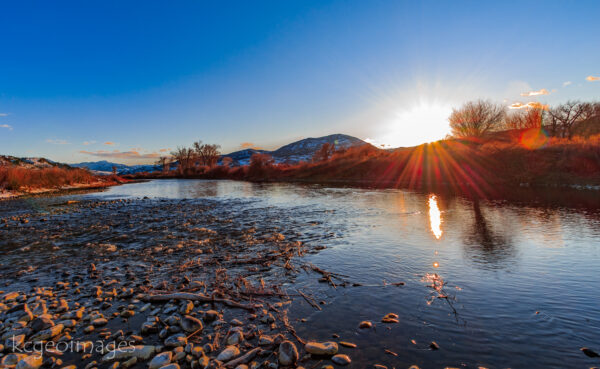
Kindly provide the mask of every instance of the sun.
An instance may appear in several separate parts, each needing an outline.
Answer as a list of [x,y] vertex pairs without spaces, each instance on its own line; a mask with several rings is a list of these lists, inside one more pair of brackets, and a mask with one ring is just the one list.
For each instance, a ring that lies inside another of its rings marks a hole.
[[424,143],[436,141],[443,138],[450,133],[450,130],[447,119],[452,110],[451,105],[438,102],[421,101],[413,105],[396,111],[380,125],[379,131],[370,142],[377,145],[387,147],[397,147],[414,146]]

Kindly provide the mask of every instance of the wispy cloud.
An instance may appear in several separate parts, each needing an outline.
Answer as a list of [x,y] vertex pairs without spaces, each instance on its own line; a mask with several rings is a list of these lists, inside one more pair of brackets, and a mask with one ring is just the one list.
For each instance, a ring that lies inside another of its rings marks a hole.
[[563,83],[563,87],[564,87],[568,86],[572,84],[572,81],[566,81]]
[[171,150],[170,148],[163,148],[158,151],[163,153],[166,152],[167,152]]
[[600,81],[600,77],[595,76],[591,76],[591,75],[585,78],[587,79],[585,80],[593,82],[594,81]]
[[104,145],[113,146],[115,145],[115,143],[110,141],[106,141],[108,142],[104,142]]
[[260,147],[255,145],[254,143],[250,142],[242,142],[239,147],[242,149],[254,149],[259,150],[262,148]]
[[7,124],[0,124],[0,128],[5,128],[9,130],[12,130],[13,128],[13,127]]
[[551,93],[546,89],[541,89],[537,91],[532,91],[526,92],[519,94],[522,96],[532,96],[547,95]]
[[0,113],[0,117],[5,117],[9,115],[8,113]]
[[510,105],[509,104],[509,109],[524,109],[533,108],[537,109],[548,110],[548,105],[540,103],[541,102],[529,102],[525,104],[521,102],[516,102]]
[[78,153],[104,158],[132,159],[154,159],[160,157],[160,154],[155,152],[149,153],[141,153],[138,151],[130,150],[132,151],[125,151],[123,152],[118,150],[110,151],[101,150],[92,152],[93,151],[89,151],[83,150]]
[[96,142],[95,140],[90,140],[92,141],[85,141],[84,140],[83,145],[87,146],[90,145],[97,143]]
[[60,139],[47,139],[46,142],[49,143],[59,145],[65,145],[70,143],[66,140]]

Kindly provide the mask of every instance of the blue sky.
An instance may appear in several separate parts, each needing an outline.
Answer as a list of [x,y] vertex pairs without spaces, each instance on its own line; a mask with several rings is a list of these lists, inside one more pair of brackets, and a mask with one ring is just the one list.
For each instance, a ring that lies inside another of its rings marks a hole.
[[[474,98],[487,98],[508,104],[538,101],[551,104],[572,99],[590,100],[600,98],[600,81],[585,79],[600,76],[600,1],[438,1],[328,1],[219,2],[109,1],[37,2],[21,1],[4,4],[0,17],[0,154],[46,157],[63,162],[106,160],[128,163],[151,162],[156,155],[197,140],[221,144],[224,153],[248,146],[274,148],[297,139],[343,132],[384,145],[407,146],[441,138],[448,132],[445,118],[452,107]],[[520,94],[544,89],[548,94],[528,97]]]

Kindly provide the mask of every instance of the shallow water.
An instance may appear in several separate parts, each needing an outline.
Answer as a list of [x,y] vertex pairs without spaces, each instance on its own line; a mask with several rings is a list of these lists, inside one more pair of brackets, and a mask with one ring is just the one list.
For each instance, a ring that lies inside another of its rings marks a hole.
[[[600,365],[600,359],[587,358],[579,349],[584,345],[600,352],[600,213],[596,206],[599,193],[556,191],[561,201],[554,201],[551,191],[524,191],[511,201],[475,201],[459,197],[395,190],[380,190],[282,184],[258,184],[228,181],[164,180],[113,187],[103,192],[68,197],[112,199],[129,198],[208,198],[230,204],[232,220],[242,212],[259,210],[276,215],[275,226],[292,228],[298,240],[328,248],[305,258],[322,269],[347,276],[346,280],[363,286],[334,288],[315,279],[314,275],[303,274],[287,286],[290,292],[299,289],[312,293],[322,304],[320,312],[301,300],[292,306],[291,317],[308,319],[296,326],[299,335],[308,339],[329,340],[334,332],[343,340],[357,343],[358,349],[343,349],[354,360],[350,367],[363,368],[375,363],[402,369],[414,364],[424,368],[457,367],[478,368],[587,368]],[[400,324],[382,324],[381,318],[389,312],[399,314]],[[372,320],[376,326],[371,330],[357,330],[361,320]],[[440,350],[429,350],[430,341],[438,342]],[[398,355],[385,353],[386,348]],[[391,284],[404,281],[401,286]]]

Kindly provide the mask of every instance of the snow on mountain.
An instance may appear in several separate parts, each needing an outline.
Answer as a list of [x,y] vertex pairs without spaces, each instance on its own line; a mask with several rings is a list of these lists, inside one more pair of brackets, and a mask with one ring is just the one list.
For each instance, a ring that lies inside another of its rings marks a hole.
[[161,170],[160,166],[151,164],[147,165],[134,165],[130,166],[124,164],[109,162],[105,160],[104,161],[90,162],[84,162],[76,164],[71,164],[72,167],[86,168],[90,170],[99,174],[107,174],[112,173],[114,167],[118,174],[132,174],[142,172],[151,172]]
[[332,134],[332,135],[315,138],[306,138],[283,146],[278,149],[273,151],[249,149],[238,151],[221,156],[232,158],[235,165],[248,165],[250,158],[254,153],[264,153],[272,156],[276,163],[297,163],[301,161],[310,161],[316,151],[320,149],[324,143],[328,143],[334,145],[336,149],[346,148],[354,146],[361,146],[369,143],[355,137],[343,134]]
[[[233,165],[248,165],[250,161],[251,156],[256,153],[264,153],[272,156],[276,163],[297,163],[301,161],[310,161],[316,151],[320,149],[323,144],[328,143],[334,145],[336,149],[346,148],[368,144],[364,141],[352,136],[341,134],[331,134],[333,135],[315,138],[307,138],[283,146],[273,151],[254,149],[245,149],[220,156],[219,164],[225,156],[231,158]],[[157,165],[137,165],[129,166],[124,164],[114,163],[106,161],[98,161],[96,162],[86,162],[70,165],[76,167],[87,168],[92,171],[101,174],[105,174],[112,173],[113,165],[116,169],[118,174],[132,174],[142,172],[148,172],[159,171],[163,168]],[[175,169],[177,164],[172,164],[170,169]]]
[[0,155],[0,166],[14,165],[26,168],[48,168],[57,166],[60,167],[65,167],[68,165],[55,162],[45,158],[37,157],[22,157],[22,158],[6,155]]

